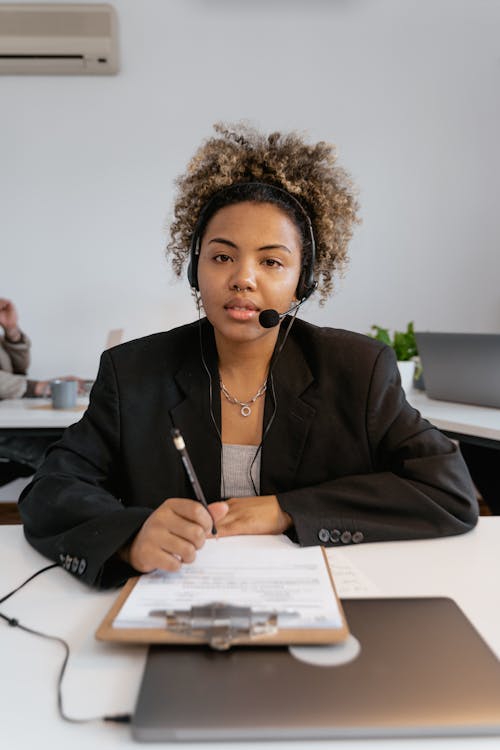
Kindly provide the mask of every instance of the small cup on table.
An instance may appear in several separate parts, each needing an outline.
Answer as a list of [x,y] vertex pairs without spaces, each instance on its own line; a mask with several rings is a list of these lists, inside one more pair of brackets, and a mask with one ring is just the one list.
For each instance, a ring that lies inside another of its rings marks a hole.
[[50,384],[51,397],[52,401],[52,407],[55,409],[67,409],[75,407],[77,402],[78,384],[76,380],[53,380]]

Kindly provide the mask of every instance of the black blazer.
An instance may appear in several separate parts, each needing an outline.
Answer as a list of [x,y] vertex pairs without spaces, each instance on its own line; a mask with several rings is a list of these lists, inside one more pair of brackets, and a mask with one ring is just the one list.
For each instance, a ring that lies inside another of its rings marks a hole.
[[[458,448],[406,402],[392,349],[369,338],[346,331],[317,327],[297,319],[273,369],[275,408],[272,387],[266,391],[264,427],[273,419],[262,446],[260,494],[277,494],[281,507],[293,517],[293,536],[301,545],[336,544],[433,537],[462,533],[474,527],[478,515],[474,489]],[[104,352],[86,413],[79,422],[66,430],[61,440],[51,448],[45,462],[19,500],[27,539],[35,548],[90,584],[107,587],[121,582],[135,571],[117,558],[116,551],[135,535],[150,513],[168,497],[194,497],[179,456],[169,435],[173,424],[181,429],[208,501],[220,500],[221,448],[214,421],[220,426],[220,400],[215,342],[211,325],[206,320],[133,341]],[[199,355],[201,341],[213,385],[210,405],[210,380]]]

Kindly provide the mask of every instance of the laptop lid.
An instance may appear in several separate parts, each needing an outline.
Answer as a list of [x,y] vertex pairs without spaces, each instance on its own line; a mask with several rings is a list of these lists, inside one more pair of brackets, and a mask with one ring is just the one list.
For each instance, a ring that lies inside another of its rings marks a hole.
[[425,388],[429,397],[442,400],[500,408],[500,334],[481,334],[416,332],[417,347],[422,363]]
[[361,644],[360,653],[353,661],[337,666],[312,666],[294,658],[286,647],[240,647],[221,653],[205,647],[177,647],[155,646],[150,648],[132,726],[133,738],[140,741],[261,740],[500,734],[500,663],[453,601],[445,598],[347,600],[343,602],[350,629]]

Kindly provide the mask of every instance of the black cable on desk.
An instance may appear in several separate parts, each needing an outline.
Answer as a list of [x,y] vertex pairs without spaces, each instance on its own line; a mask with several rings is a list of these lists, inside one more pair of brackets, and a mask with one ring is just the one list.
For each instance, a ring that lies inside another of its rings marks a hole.
[[38,570],[28,578],[22,583],[6,595],[0,598],[0,605],[16,593],[28,583],[36,577],[46,571],[60,566],[56,562],[50,565]]
[[[59,714],[62,719],[67,722],[80,724],[95,721],[99,721],[123,723],[129,723],[131,718],[130,714],[121,714],[81,719],[74,718],[67,715],[64,710],[62,695],[62,683],[68,661],[70,654],[70,649],[68,643],[61,637],[44,633],[21,624],[16,618],[8,616],[0,612],[0,618],[4,620],[9,626],[18,628],[28,633],[59,643],[63,648],[65,653],[62,665],[60,669],[57,684],[57,705]],[[16,593],[28,583],[41,574],[51,569],[61,567],[55,563],[38,570],[18,586],[0,599],[0,604],[4,602]]]

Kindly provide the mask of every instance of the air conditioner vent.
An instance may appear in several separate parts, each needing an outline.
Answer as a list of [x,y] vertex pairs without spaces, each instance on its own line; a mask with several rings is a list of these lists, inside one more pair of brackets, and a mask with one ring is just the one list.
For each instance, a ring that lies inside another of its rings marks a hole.
[[71,5],[49,4],[1,4],[0,9],[0,74],[113,74],[118,72],[117,20],[114,8],[107,4],[79,4]]

